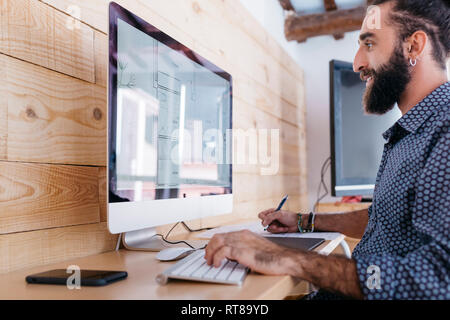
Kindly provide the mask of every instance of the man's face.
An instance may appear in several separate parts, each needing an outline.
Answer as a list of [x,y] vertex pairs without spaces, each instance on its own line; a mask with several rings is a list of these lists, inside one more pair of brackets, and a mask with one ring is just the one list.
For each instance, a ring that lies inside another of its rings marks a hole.
[[403,47],[398,37],[396,29],[392,24],[388,24],[388,13],[392,6],[388,3],[378,6],[378,9],[369,12],[364,21],[360,34],[359,45],[359,49],[355,57],[353,67],[355,72],[360,72],[361,79],[366,82],[366,90],[363,97],[363,104],[365,112],[369,114],[384,114],[392,109],[399,100],[410,80],[411,76],[409,70],[408,60],[405,56]]

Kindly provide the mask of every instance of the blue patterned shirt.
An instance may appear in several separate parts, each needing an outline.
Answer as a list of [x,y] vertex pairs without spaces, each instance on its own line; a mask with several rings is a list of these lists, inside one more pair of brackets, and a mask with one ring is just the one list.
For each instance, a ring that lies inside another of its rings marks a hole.
[[450,135],[449,131],[450,81],[435,90],[403,116],[389,129],[383,135],[386,141],[380,167],[377,175],[372,205],[368,208],[369,218],[364,235],[352,254],[355,261],[362,291],[366,299],[450,299],[450,195],[449,191],[450,177]]

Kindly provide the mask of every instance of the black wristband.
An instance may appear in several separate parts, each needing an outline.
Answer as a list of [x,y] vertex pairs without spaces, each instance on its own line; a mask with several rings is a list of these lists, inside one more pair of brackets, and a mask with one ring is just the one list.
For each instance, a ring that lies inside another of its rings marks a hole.
[[307,232],[312,232],[312,224],[313,216],[313,212],[310,212],[308,217],[308,221],[307,226],[306,228]]

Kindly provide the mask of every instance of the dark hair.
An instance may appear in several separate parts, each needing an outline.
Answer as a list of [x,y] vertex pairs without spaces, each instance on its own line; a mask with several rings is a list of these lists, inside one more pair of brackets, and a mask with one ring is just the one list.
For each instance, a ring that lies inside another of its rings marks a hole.
[[404,41],[416,31],[421,30],[425,32],[431,40],[433,48],[433,56],[436,62],[444,69],[446,68],[446,60],[450,55],[450,0],[373,0],[368,2],[371,5],[378,5],[390,2],[394,2],[393,10],[390,14],[390,18],[398,27],[400,40]]

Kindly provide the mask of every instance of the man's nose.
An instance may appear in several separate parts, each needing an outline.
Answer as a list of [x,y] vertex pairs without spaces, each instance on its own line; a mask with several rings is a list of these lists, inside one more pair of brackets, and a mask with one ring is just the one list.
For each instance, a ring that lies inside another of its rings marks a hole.
[[357,72],[361,72],[363,69],[367,69],[368,67],[368,62],[366,58],[361,49],[360,47],[355,56],[353,64],[353,71],[357,73]]

